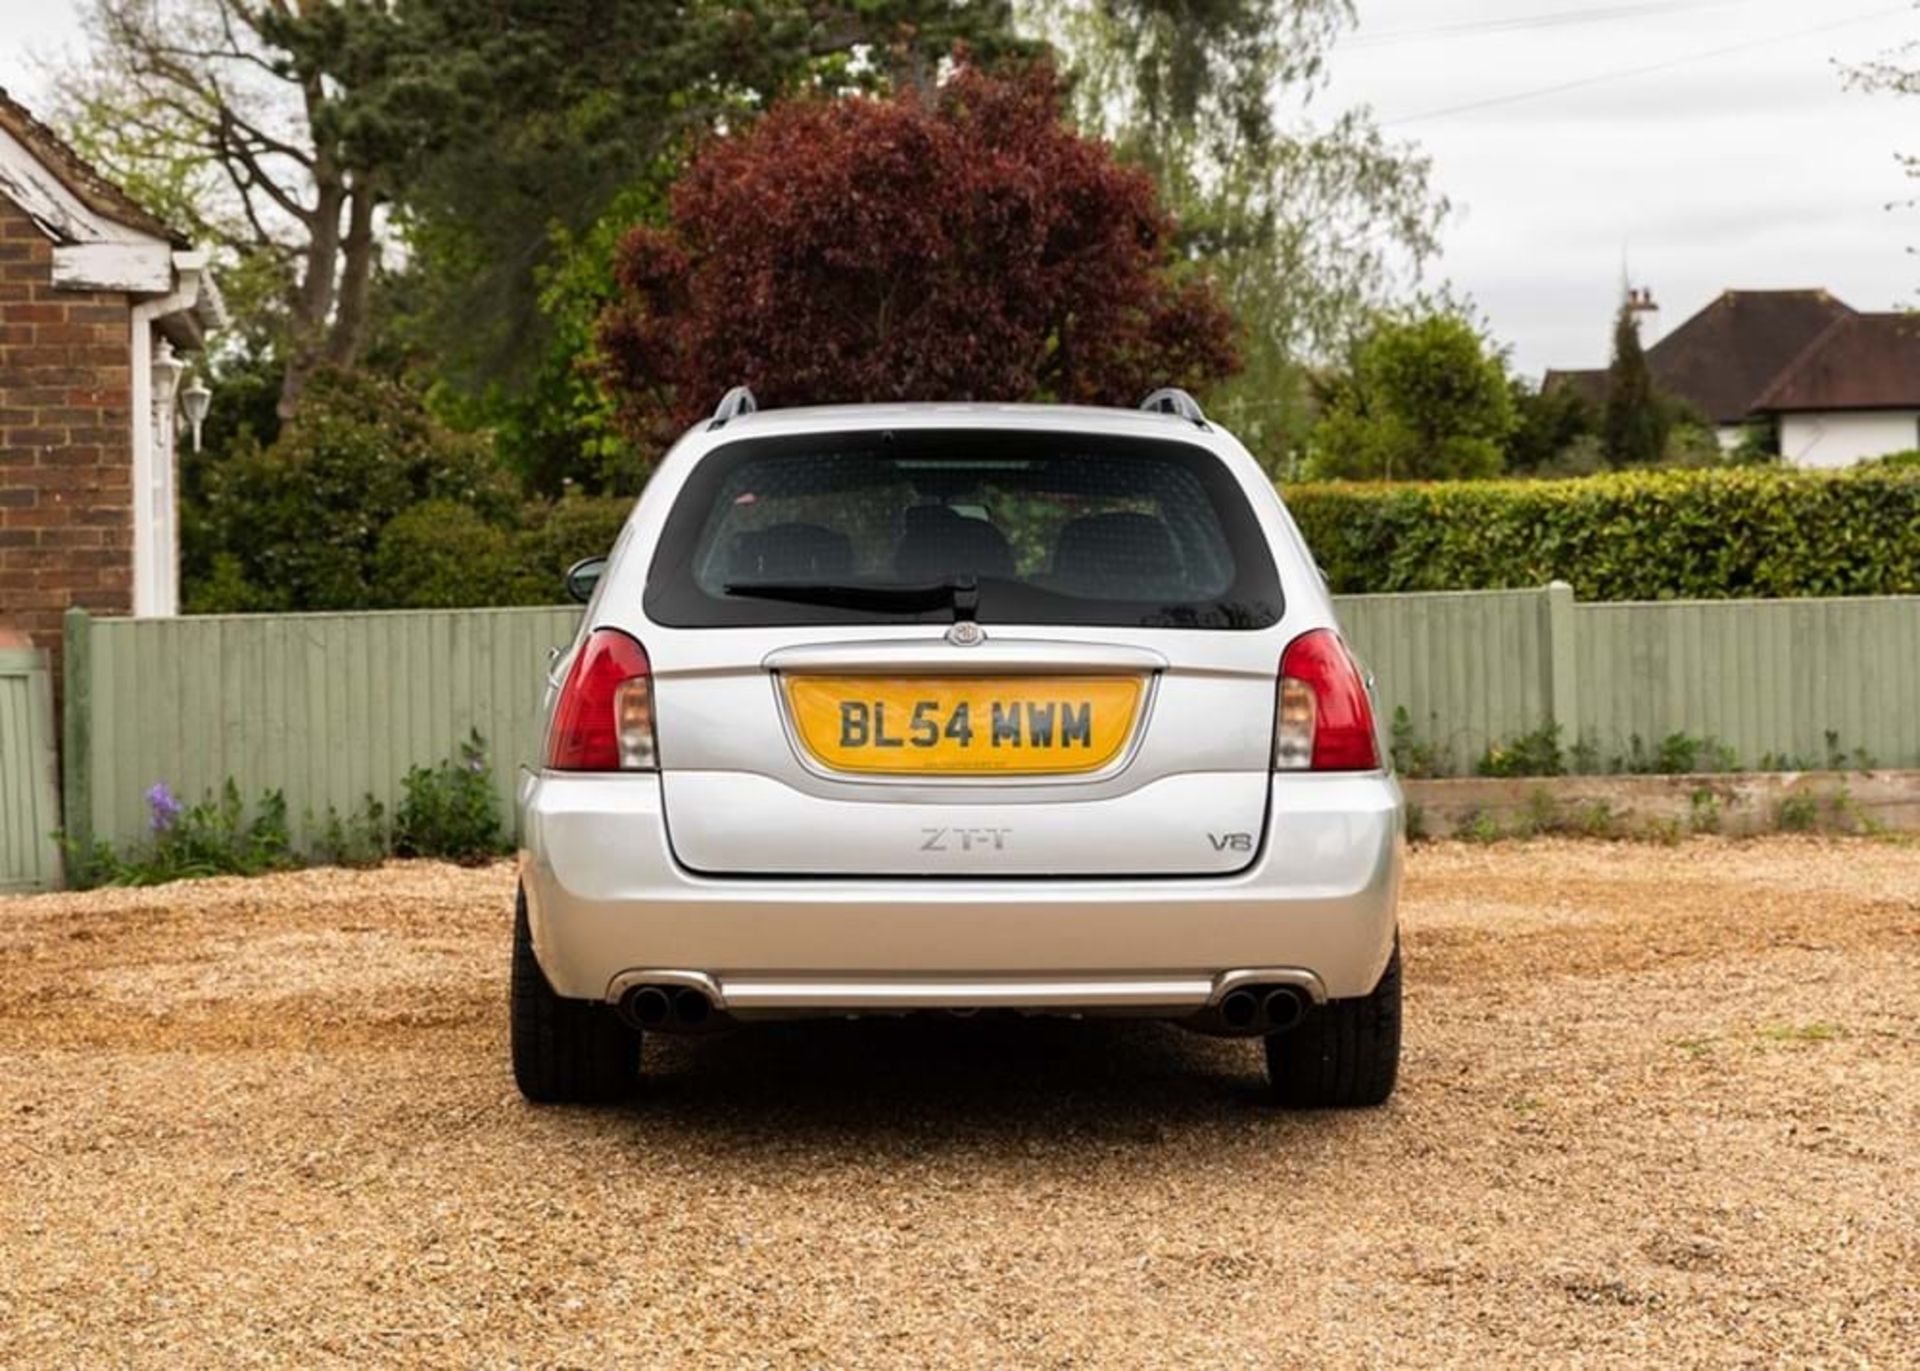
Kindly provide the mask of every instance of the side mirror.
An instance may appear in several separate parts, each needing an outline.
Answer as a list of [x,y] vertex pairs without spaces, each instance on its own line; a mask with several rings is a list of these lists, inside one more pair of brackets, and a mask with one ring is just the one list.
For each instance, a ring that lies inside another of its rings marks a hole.
[[602,556],[583,559],[572,565],[566,572],[565,585],[567,593],[574,602],[585,604],[590,600],[607,566],[608,558]]

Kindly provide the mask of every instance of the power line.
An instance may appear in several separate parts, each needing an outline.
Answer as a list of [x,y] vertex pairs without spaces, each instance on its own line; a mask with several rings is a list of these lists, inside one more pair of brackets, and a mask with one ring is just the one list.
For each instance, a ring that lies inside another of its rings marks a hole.
[[1754,49],[1772,44],[1820,34],[1909,11],[1910,5],[1902,4],[1803,29],[1768,36],[1722,47],[1688,54],[1661,62],[1610,71],[1568,81],[1427,111],[1385,122],[1384,127],[1399,127],[1522,102],[1616,81],[1657,73]]
[[1343,42],[1340,47],[1349,50],[1431,41],[1615,22],[1629,18],[1658,17],[1704,9],[1714,9],[1756,3],[1756,0],[1663,0],[1659,3],[1647,3],[1618,4],[1522,16],[1464,21],[1425,27],[1370,33],[1363,30]]

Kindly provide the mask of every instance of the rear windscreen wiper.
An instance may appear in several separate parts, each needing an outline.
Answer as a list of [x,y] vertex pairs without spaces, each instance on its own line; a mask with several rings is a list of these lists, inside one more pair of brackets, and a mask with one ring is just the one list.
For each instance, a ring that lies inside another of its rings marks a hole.
[[878,612],[921,613],[950,608],[956,621],[975,619],[979,600],[978,578],[966,575],[939,582],[903,585],[781,582],[736,582],[725,585],[725,595]]

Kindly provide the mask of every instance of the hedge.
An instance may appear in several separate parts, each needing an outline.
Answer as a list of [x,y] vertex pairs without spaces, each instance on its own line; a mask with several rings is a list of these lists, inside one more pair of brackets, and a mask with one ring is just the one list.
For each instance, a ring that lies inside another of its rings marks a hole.
[[609,554],[633,505],[633,498],[572,496],[553,504],[532,503],[521,511],[517,529],[490,523],[465,506],[430,500],[402,512],[384,526],[372,564],[370,603],[384,608],[410,608],[553,604],[565,601],[564,575],[567,568],[582,558]]
[[1572,480],[1383,484],[1332,483],[1285,486],[1282,494],[1336,594],[1531,587],[1562,578],[1586,600],[1772,598],[1920,593],[1920,468],[1879,463],[1853,472],[1815,472],[1772,468],[1616,473]]

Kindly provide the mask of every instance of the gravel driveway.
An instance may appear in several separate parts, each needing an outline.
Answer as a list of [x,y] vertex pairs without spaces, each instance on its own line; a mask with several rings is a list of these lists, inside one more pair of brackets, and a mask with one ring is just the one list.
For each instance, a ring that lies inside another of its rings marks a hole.
[[1658,847],[1567,843],[1418,849],[1405,910],[1409,1033],[1400,1095],[1381,1112],[1288,1117],[1259,1102],[1257,1049],[1143,1025],[969,1022],[830,1024],[648,1046],[649,1095],[626,1110],[536,1110],[522,1105],[505,1074],[505,968],[512,872],[417,865],[0,902],[0,1361],[16,1365],[353,1362],[1153,1365],[1393,1362],[1906,1362],[1920,1340],[1920,848],[1788,838]]

